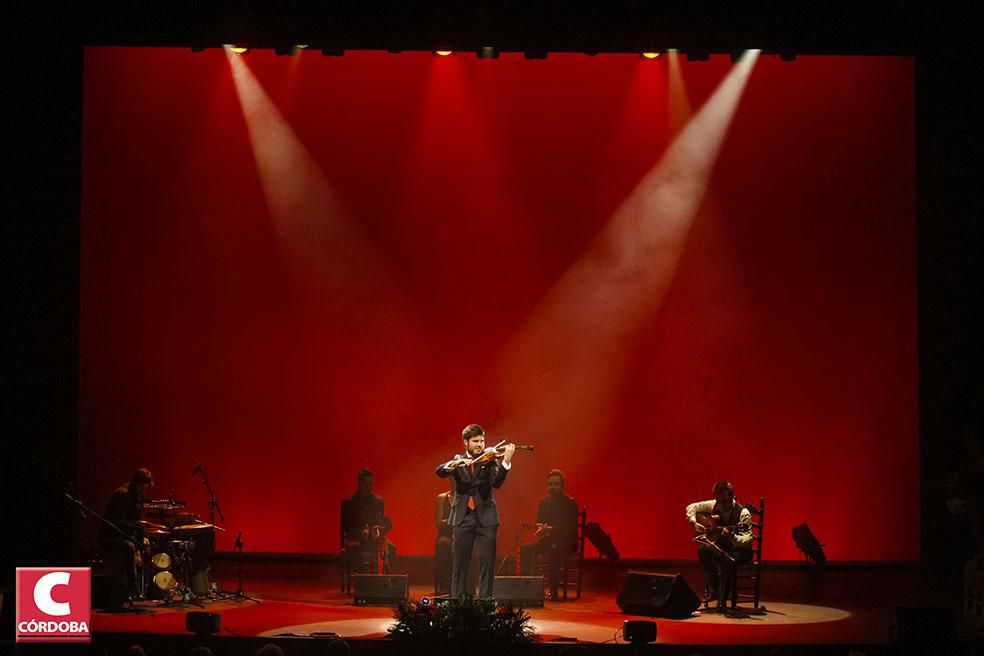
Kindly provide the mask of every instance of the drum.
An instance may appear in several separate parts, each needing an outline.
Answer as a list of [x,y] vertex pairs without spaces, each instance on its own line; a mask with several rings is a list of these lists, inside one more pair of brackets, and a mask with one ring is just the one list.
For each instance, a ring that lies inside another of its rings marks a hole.
[[176,589],[178,584],[176,579],[170,571],[159,571],[152,578],[153,586],[161,593],[166,593],[169,595]]
[[188,579],[184,584],[191,588],[192,592],[198,596],[207,595],[210,590],[210,568],[211,560],[215,550],[215,526],[201,522],[177,526],[172,530],[172,534],[188,545],[182,549],[182,556],[187,558],[187,564],[182,559],[181,576]]
[[172,562],[171,556],[165,552],[159,552],[152,555],[151,559],[151,563],[156,570],[166,570],[170,569]]

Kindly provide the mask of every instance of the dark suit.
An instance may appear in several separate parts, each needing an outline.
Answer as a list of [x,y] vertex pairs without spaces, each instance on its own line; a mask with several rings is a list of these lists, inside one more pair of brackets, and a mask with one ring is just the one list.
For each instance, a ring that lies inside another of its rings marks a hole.
[[[460,597],[464,592],[466,576],[473,547],[477,547],[479,566],[479,597],[492,598],[494,577],[494,563],[496,555],[496,541],[499,518],[492,489],[498,489],[505,481],[508,472],[499,459],[473,468],[461,467],[447,470],[442,464],[436,471],[438,476],[444,478],[453,476],[455,483],[455,495],[448,520],[453,532],[453,565],[451,591],[452,597]],[[475,510],[469,509],[469,499],[473,500]]]

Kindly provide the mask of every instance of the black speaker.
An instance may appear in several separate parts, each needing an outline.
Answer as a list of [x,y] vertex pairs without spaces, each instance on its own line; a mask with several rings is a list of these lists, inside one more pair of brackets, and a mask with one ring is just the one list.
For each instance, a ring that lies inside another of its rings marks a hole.
[[396,605],[408,598],[408,576],[404,574],[387,575],[363,574],[356,574],[352,576],[354,584],[354,601],[356,605]]
[[683,618],[689,616],[700,607],[700,600],[680,574],[671,575],[645,572],[629,571],[626,575],[616,600],[618,607],[626,614],[673,618]]
[[218,633],[220,626],[220,614],[200,611],[192,611],[187,613],[186,618],[186,629],[191,632],[199,636],[206,636]]
[[124,579],[120,576],[104,575],[93,575],[91,581],[91,608],[96,609],[115,609],[120,608],[127,602],[128,594]]
[[495,576],[493,587],[493,596],[498,603],[510,603],[516,606],[533,607],[544,607],[544,580],[542,576]]

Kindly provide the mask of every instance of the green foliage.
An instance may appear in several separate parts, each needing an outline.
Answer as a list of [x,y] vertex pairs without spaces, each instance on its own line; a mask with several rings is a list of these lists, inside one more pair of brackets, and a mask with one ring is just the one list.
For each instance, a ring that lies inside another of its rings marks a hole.
[[427,603],[411,601],[401,603],[395,611],[396,623],[388,630],[392,639],[410,643],[423,651],[458,652],[463,649],[469,653],[508,650],[512,652],[536,639],[534,628],[530,624],[531,617],[522,607],[513,609],[512,605],[497,607],[494,600],[466,597]]

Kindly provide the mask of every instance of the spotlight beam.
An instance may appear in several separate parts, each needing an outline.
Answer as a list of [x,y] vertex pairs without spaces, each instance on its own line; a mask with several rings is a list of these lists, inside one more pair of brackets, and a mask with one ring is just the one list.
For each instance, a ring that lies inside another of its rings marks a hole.
[[543,441],[553,435],[577,435],[589,442],[591,438],[605,437],[611,408],[616,400],[620,378],[644,324],[656,313],[669,286],[688,233],[708,188],[714,165],[758,53],[751,51],[733,69],[631,193],[580,259],[570,266],[501,354],[499,373],[503,407],[503,428]]

